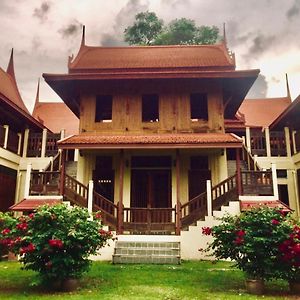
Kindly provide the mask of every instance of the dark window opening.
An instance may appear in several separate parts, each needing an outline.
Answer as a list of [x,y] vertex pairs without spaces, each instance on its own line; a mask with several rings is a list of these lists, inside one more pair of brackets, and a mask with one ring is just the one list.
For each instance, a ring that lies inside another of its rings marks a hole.
[[148,94],[142,96],[142,122],[158,122],[159,120],[159,98],[157,94]]
[[206,156],[193,156],[191,157],[190,158],[190,169],[193,170],[208,170],[208,157]]
[[110,95],[102,95],[96,97],[96,107],[95,122],[111,122],[112,120],[112,96]]
[[287,185],[281,184],[283,185],[278,185],[279,199],[280,201],[284,203],[288,206],[290,205],[289,200],[288,188]]
[[190,101],[191,115],[191,119],[194,120],[200,120],[198,119],[208,120],[208,111],[207,98],[207,94],[198,93],[194,93],[190,95]]

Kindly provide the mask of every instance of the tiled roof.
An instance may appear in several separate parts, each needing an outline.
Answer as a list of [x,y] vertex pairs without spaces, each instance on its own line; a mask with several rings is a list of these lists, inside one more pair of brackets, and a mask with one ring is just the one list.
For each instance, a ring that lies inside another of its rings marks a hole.
[[188,46],[184,45],[180,46],[148,46],[114,47],[101,47],[81,46],[78,54],[74,60],[69,63],[69,72],[80,72],[80,70],[94,70],[98,72],[116,69],[126,71],[133,69],[166,69],[207,68],[210,70],[227,69],[231,70],[235,68],[235,64],[233,59],[229,55],[226,48],[222,43],[217,45],[204,45]]
[[21,97],[16,84],[15,80],[7,73],[1,68],[0,69],[0,94],[2,94],[14,104],[24,111],[29,114],[29,113]]
[[53,132],[56,133],[60,132],[63,129],[65,129],[66,136],[72,135],[74,134],[78,134],[79,130],[79,120],[67,106],[65,103],[59,102],[38,102],[35,106],[32,114],[34,118],[43,124]]
[[279,200],[273,200],[275,201],[267,200],[262,200],[264,201],[256,200],[250,201],[242,200],[241,203],[241,211],[245,211],[250,209],[253,208],[263,207],[266,206],[272,208],[277,208],[287,212],[292,210],[288,207],[288,206]]
[[184,134],[165,134],[133,135],[106,135],[88,134],[84,133],[67,138],[58,143],[60,148],[69,148],[67,147],[76,145],[79,149],[88,148],[122,148],[158,147],[168,147],[173,146],[177,147],[184,146],[192,147],[193,146],[201,148],[212,147],[220,147],[221,143],[226,148],[226,144],[238,147],[241,145],[241,139],[229,133],[224,134],[222,133],[206,133]]
[[10,207],[9,209],[15,211],[32,211],[38,208],[39,206],[46,205],[46,204],[51,206],[52,205],[58,204],[62,202],[62,200],[54,199],[44,199],[40,198],[42,199],[24,199]]
[[291,99],[288,97],[284,97],[280,98],[276,98],[254,99],[245,99],[242,103],[238,111],[245,116],[245,125],[251,127],[268,127],[291,103]]

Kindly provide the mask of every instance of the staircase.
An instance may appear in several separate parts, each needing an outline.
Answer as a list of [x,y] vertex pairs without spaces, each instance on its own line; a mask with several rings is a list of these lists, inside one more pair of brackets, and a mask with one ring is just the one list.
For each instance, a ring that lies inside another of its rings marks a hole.
[[113,256],[113,263],[116,264],[144,263],[151,264],[180,264],[180,243],[177,239],[172,236],[166,237],[167,236],[161,237],[160,242],[157,236],[153,240],[153,236],[129,236],[129,238],[122,240],[119,239],[116,243]]

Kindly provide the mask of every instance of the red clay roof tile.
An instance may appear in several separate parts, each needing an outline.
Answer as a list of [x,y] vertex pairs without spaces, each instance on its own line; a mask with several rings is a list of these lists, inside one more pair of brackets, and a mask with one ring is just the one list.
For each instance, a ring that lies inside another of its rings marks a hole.
[[232,70],[235,69],[235,62],[229,55],[226,48],[222,43],[218,45],[198,45],[188,46],[184,45],[180,46],[160,46],[116,47],[100,47],[82,46],[78,54],[74,60],[69,63],[69,73],[76,72],[83,70],[98,70],[96,71],[117,69],[121,71],[127,71],[133,69],[157,69],[190,68],[208,68],[212,70],[223,68]]
[[218,147],[221,143],[224,147],[224,144],[234,144],[238,146],[241,144],[241,139],[229,133],[205,133],[183,134],[173,133],[175,134],[164,134],[132,135],[112,135],[88,134],[84,133],[67,138],[58,143],[60,148],[64,148],[73,145],[81,149],[85,148],[117,147],[121,148],[124,147],[136,147],[159,146],[157,147],[164,146],[168,147],[171,146],[178,146],[183,145],[201,147]]
[[52,199],[26,199],[27,198],[24,199],[10,207],[9,209],[15,211],[32,211],[38,208],[39,206],[46,205],[46,204],[51,206],[59,203],[62,203],[62,200]]

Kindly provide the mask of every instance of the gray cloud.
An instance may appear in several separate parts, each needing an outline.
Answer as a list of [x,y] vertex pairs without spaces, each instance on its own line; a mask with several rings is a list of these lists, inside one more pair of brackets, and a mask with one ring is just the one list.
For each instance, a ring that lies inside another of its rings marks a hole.
[[286,15],[289,20],[291,20],[299,15],[300,11],[300,2],[299,0],[295,0],[293,4],[287,12]]
[[125,6],[120,9],[114,20],[113,32],[109,33],[103,33],[100,40],[101,45],[106,46],[112,46],[123,45],[127,44],[123,41],[123,33],[125,28],[129,25],[133,23],[135,15],[140,12],[147,10],[149,6],[149,2],[140,0],[129,0]]
[[42,22],[43,22],[48,19],[47,18],[50,10],[51,4],[49,1],[44,1],[39,8],[35,8],[33,14],[33,16],[38,18]]
[[172,6],[172,8],[175,8],[180,5],[186,6],[190,4],[190,0],[162,0],[162,4],[169,6]]
[[74,19],[71,23],[65,26],[58,30],[58,31],[62,36],[63,38],[67,38],[73,36],[73,35],[77,35],[77,33],[81,31],[83,24],[78,21],[79,20]]
[[267,96],[268,84],[264,75],[260,74],[259,73],[258,77],[248,93],[246,97],[246,98],[251,99],[260,98],[264,98]]

